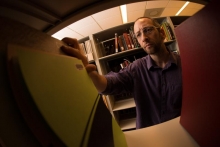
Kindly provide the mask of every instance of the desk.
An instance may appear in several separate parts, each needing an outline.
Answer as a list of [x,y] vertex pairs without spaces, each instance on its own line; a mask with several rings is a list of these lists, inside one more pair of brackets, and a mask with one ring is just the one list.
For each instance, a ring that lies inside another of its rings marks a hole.
[[157,125],[141,129],[130,131],[124,132],[128,147],[200,147],[197,143],[190,135],[181,125],[179,122],[180,120],[180,116],[176,118],[171,120]]

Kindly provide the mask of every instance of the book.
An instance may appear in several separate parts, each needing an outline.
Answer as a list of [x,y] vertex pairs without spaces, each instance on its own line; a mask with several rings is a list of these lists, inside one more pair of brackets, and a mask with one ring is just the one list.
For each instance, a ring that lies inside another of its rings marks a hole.
[[88,40],[86,42],[85,40],[85,45],[87,56],[88,61],[90,61],[94,60],[93,53],[92,49],[93,51],[92,47],[91,42],[92,41]]
[[170,41],[171,39],[166,26],[164,21],[161,26],[163,29],[165,33],[167,41]]
[[129,41],[131,45],[132,50],[134,47],[133,41],[132,40],[130,34],[127,34],[128,36]]
[[128,66],[131,62],[127,59],[122,59],[125,60],[121,63],[120,64],[121,68],[124,68]]
[[116,32],[115,34],[115,53],[119,52],[118,49],[118,36]]
[[[24,109],[24,106],[27,106],[25,113],[22,112],[24,119],[42,146],[48,146],[49,143],[54,146],[85,147],[101,146],[110,147],[128,147],[124,135],[116,121],[114,120],[94,86],[85,69],[81,61],[75,58],[63,55],[52,54],[37,50],[34,50],[26,47],[15,45],[9,45],[8,48],[11,57],[10,59],[11,67],[9,72],[17,78],[10,76],[11,80],[19,86],[14,87],[13,90],[18,101],[22,98],[26,97],[26,101],[19,101],[24,104],[31,100],[34,104],[30,106],[28,105],[20,105],[19,109]],[[60,144],[57,143],[57,139],[61,140]],[[32,115],[28,115],[32,112]],[[50,134],[52,132],[54,136]]]
[[128,48],[127,44],[123,35],[122,34],[120,38],[121,38],[125,51],[126,50],[128,50]]
[[83,43],[79,43],[81,53],[86,56],[87,53],[86,52],[85,44]]
[[123,33],[123,36],[126,44],[129,50],[130,49],[132,48],[129,40],[128,35],[127,33]]
[[129,33],[131,36],[132,37],[135,48],[141,47],[140,46],[140,45],[137,40],[137,38],[136,38],[134,33],[133,26],[131,26],[129,30]]
[[168,22],[165,22],[165,26],[167,27],[167,30],[170,36],[170,39],[173,40],[175,39],[175,36]]
[[124,51],[125,50],[122,38],[122,36],[119,36],[118,39],[118,43],[121,51]]

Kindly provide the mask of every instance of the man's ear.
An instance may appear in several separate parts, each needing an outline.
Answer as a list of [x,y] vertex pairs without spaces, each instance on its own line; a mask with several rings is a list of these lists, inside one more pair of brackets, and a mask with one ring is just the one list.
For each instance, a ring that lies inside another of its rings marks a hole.
[[162,39],[165,39],[166,37],[166,35],[164,30],[161,26],[159,29],[160,37],[161,35]]

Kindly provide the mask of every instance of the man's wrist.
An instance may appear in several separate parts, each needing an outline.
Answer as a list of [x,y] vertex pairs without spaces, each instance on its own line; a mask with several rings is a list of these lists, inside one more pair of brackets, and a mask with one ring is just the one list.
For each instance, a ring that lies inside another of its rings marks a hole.
[[97,67],[93,64],[87,64],[89,65],[85,65],[87,66],[85,67],[88,74],[90,74],[92,72],[97,72]]

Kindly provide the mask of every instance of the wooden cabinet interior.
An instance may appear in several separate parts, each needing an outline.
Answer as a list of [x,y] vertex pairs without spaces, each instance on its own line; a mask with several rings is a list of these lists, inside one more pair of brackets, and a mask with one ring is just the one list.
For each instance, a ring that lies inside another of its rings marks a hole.
[[[127,60],[126,62],[132,62],[137,59],[143,57],[147,55],[141,47],[135,47],[131,49],[128,49],[124,51],[120,51],[114,54],[115,44],[115,32],[119,36],[125,33],[129,34],[129,30],[134,23],[132,22],[112,28],[93,34],[83,39],[79,40],[79,42],[83,42],[90,39],[93,47],[92,52],[94,57],[94,61],[97,67],[99,74],[106,74],[111,71],[118,72],[122,68],[123,68],[121,64]],[[135,103],[133,97],[131,93],[124,93],[126,94],[114,95],[108,95],[104,96],[109,110],[112,115],[116,120],[120,126],[123,131],[135,129],[136,127],[136,116]],[[188,18],[187,16],[169,17],[154,18],[161,24],[164,22],[168,22],[170,26],[171,30],[175,37],[174,27],[178,26],[182,22]],[[164,42],[170,51],[175,52],[179,54],[178,44],[175,39]],[[108,46],[108,48],[105,47]]]

